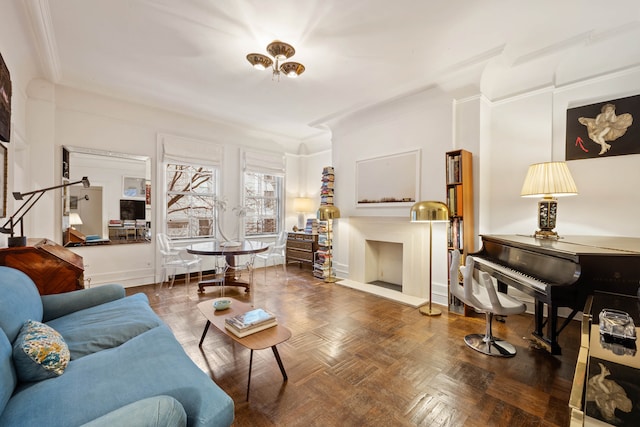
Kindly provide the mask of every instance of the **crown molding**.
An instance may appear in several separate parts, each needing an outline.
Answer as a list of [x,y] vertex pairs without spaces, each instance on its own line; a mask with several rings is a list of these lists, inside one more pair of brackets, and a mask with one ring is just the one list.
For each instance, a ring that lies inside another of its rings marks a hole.
[[30,20],[35,40],[36,49],[38,53],[41,67],[47,79],[55,83],[59,83],[61,79],[61,73],[59,57],[48,0],[26,0],[24,3],[28,16]]

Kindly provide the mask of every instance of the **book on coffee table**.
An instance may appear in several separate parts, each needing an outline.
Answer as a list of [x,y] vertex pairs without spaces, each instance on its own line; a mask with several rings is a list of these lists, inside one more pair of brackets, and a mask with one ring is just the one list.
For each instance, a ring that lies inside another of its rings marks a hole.
[[225,328],[239,337],[243,337],[277,325],[277,320],[274,314],[260,308],[259,308],[231,317],[225,319]]

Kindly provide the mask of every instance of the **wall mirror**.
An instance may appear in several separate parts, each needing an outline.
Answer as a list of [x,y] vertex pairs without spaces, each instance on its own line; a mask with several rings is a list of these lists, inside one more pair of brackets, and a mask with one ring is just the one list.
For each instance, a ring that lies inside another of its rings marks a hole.
[[80,185],[73,185],[63,188],[62,242],[66,246],[89,246],[115,244],[150,243],[151,217],[151,166],[149,157],[77,147],[63,146],[62,161],[62,175],[63,183],[78,181],[87,176],[91,185],[87,188]]

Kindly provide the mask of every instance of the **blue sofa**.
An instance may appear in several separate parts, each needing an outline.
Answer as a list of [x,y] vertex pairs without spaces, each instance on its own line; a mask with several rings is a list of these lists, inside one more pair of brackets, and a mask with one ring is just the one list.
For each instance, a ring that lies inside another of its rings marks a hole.
[[[0,267],[0,426],[105,426],[120,425],[137,426],[182,425],[197,426],[230,426],[234,418],[234,401],[192,362],[170,330],[150,308],[146,294],[137,294],[127,297],[121,285],[107,285],[61,294],[40,296],[34,283],[25,273],[8,267]],[[37,351],[25,358],[23,352],[34,347],[44,335],[50,351],[41,361]],[[43,334],[39,337],[30,327],[37,324]],[[50,376],[45,379],[32,379],[33,374]],[[58,368],[66,362],[63,372],[51,368],[54,364]]]

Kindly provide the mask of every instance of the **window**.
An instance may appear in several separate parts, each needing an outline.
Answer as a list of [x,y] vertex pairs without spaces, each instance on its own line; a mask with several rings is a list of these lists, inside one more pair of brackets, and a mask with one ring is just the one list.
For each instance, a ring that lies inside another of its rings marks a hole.
[[283,227],[284,203],[284,156],[280,154],[259,152],[243,151],[243,159],[242,204],[244,208],[244,237],[279,234]]
[[277,234],[281,231],[282,202],[283,177],[271,174],[251,171],[246,171],[243,178],[244,186],[244,201],[243,205],[246,209],[245,219],[244,224],[245,236],[258,236],[268,234]]
[[217,168],[209,166],[198,166],[174,162],[166,164],[166,194],[167,198],[166,223],[167,233],[170,238],[189,238],[215,236],[215,229],[214,202],[216,198],[217,180],[218,172]]

